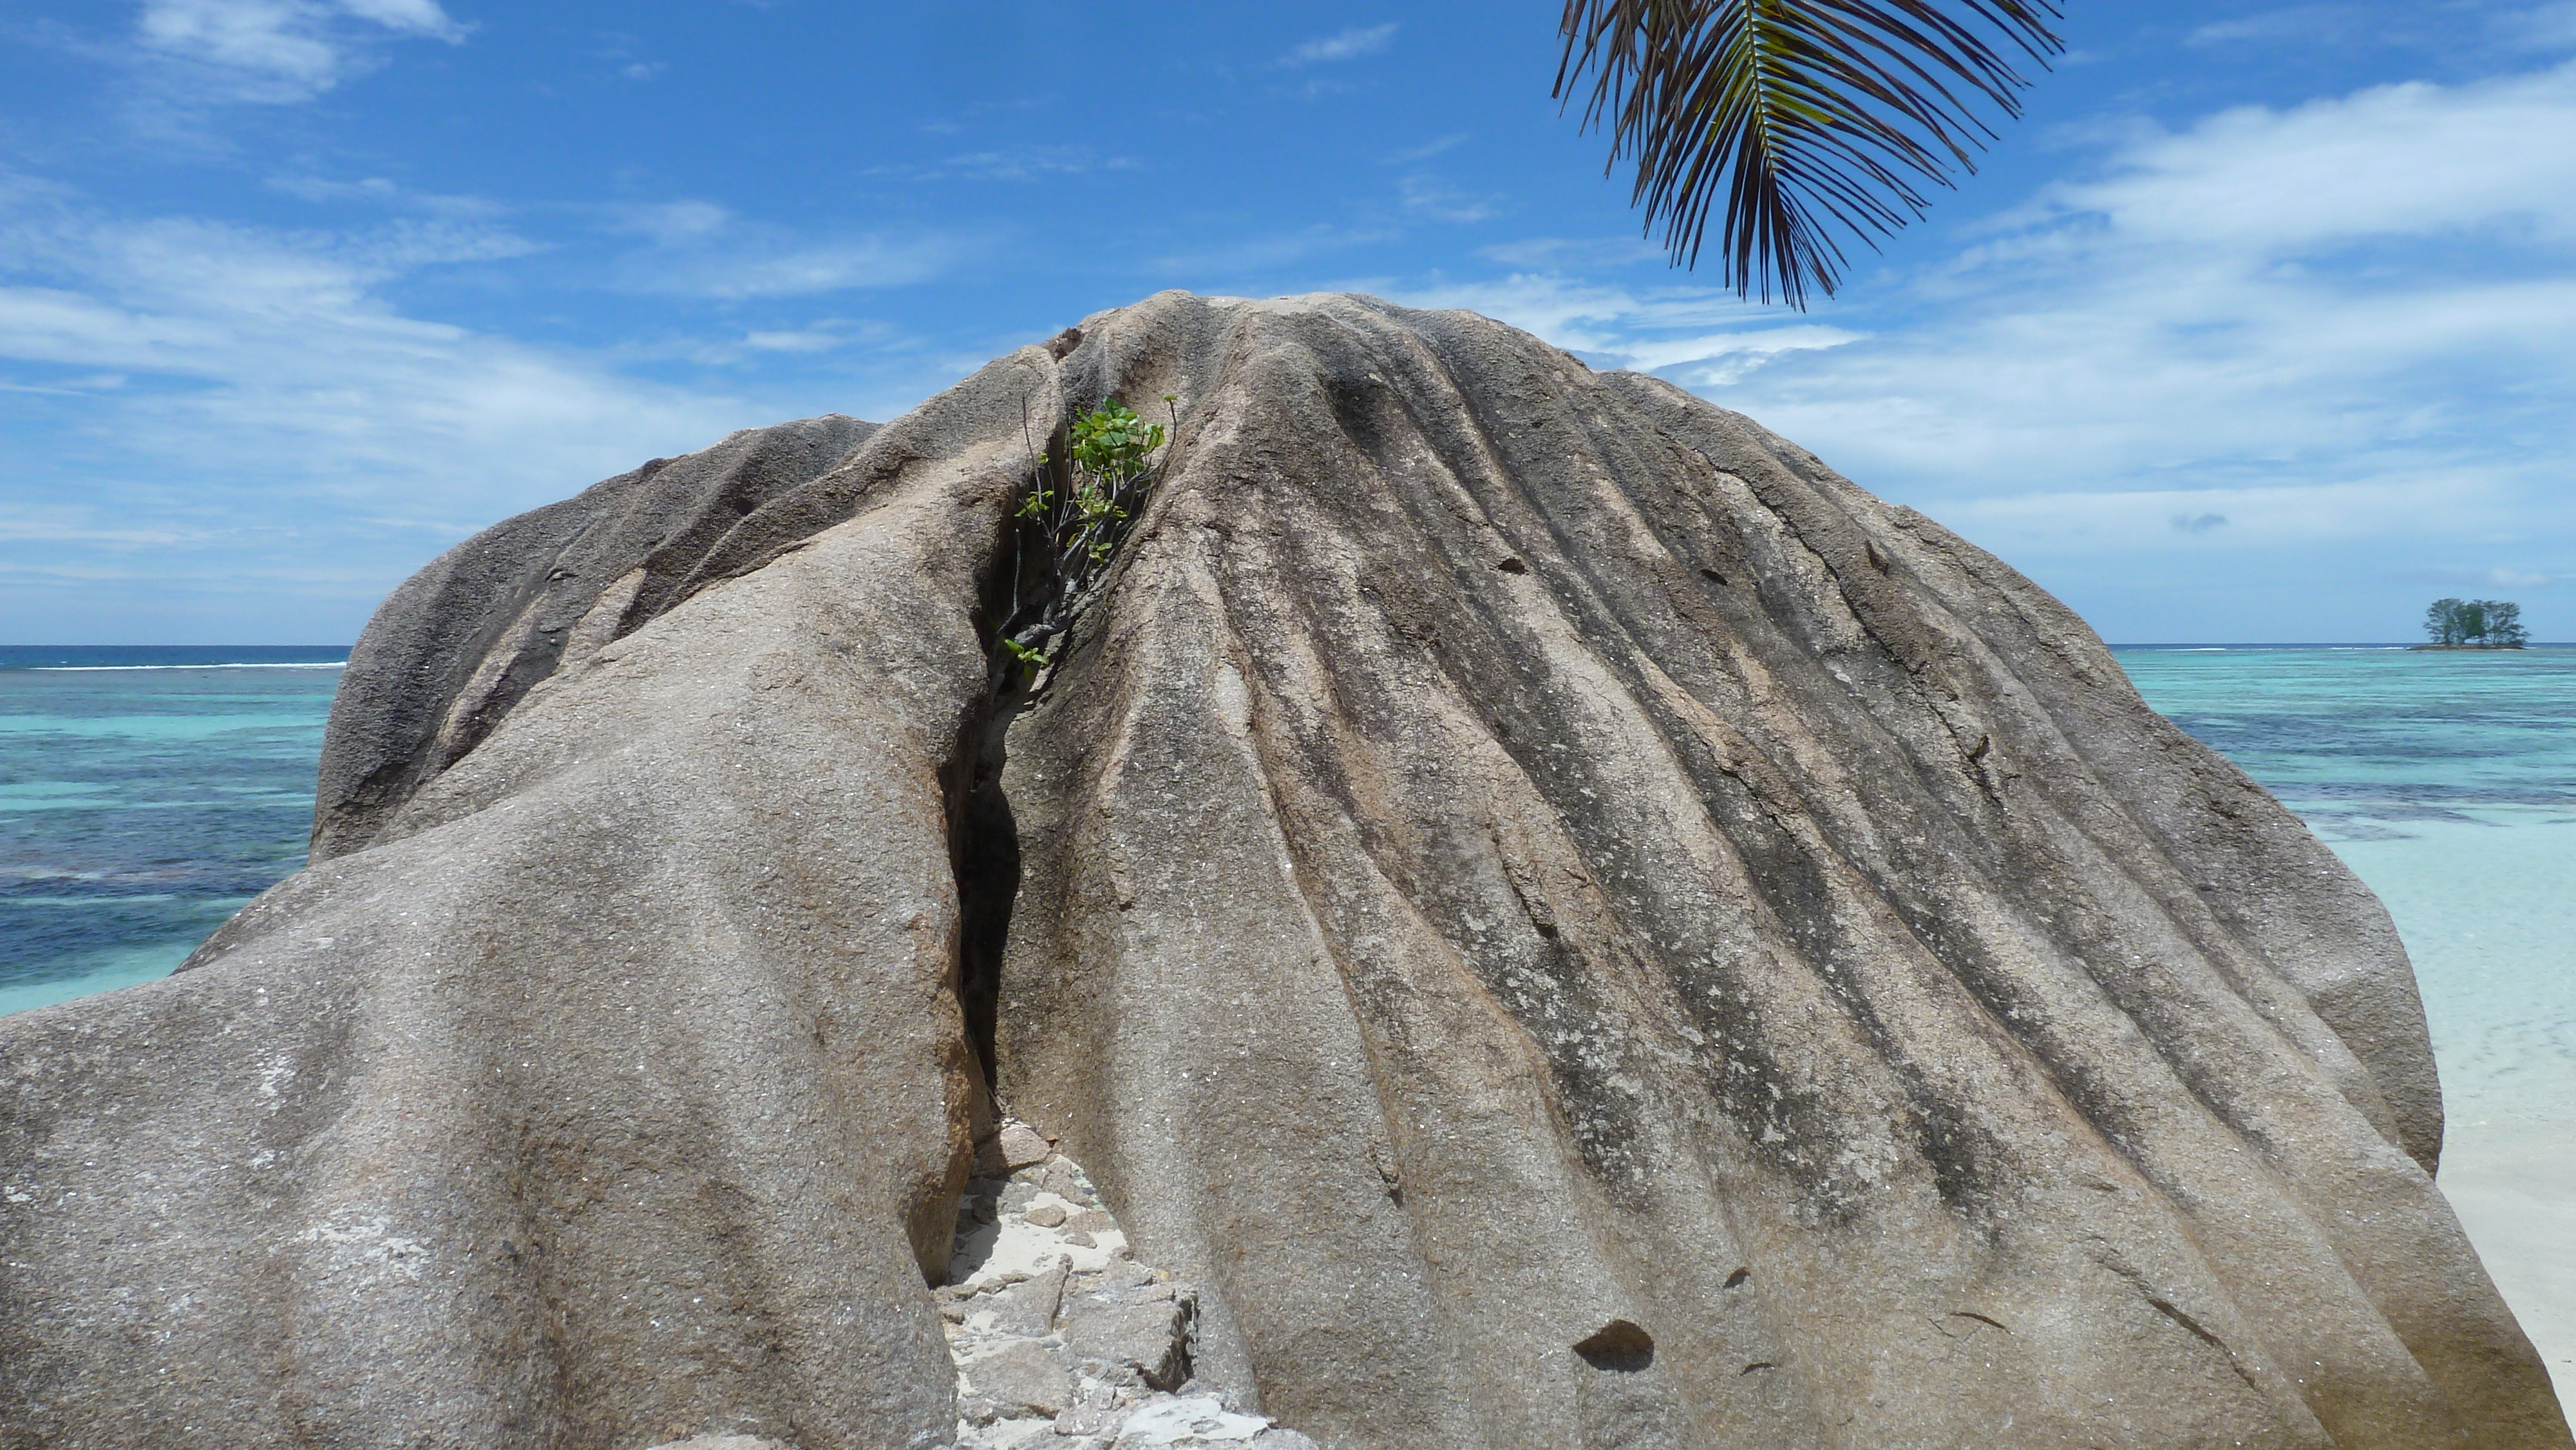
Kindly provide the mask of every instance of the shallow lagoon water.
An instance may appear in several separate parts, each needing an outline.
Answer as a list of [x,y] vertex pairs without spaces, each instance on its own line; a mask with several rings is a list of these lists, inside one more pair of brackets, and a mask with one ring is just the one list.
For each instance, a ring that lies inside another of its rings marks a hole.
[[2388,906],[2416,968],[2454,1129],[2498,1119],[2576,1123],[2576,647],[2477,652],[2247,646],[2119,649],[2118,657],[2148,703],[2233,760],[2301,816]]

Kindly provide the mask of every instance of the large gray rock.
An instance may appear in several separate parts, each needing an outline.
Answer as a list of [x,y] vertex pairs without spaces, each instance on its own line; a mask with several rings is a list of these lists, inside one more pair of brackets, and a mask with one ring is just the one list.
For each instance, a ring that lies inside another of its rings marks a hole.
[[[1996,561],[1749,423],[1647,378],[1602,374],[1495,322],[1338,296],[1254,303],[1164,295],[1002,360],[746,513],[702,559],[539,610],[562,647],[508,644],[560,534],[396,594],[336,710],[315,867],[256,902],[172,981],[0,1020],[0,1425],[30,1445],[232,1443],[636,1447],[703,1434],[762,1434],[813,1450],[939,1444],[955,1390],[930,1292],[985,1108],[972,1060],[989,1035],[1006,1104],[1084,1163],[1141,1254],[1198,1285],[1192,1372],[1336,1450],[1439,1446],[2569,1446],[2547,1379],[2434,1189],[2440,1102],[2409,971],[2384,912],[2292,816],[2143,706],[2082,623]],[[992,698],[985,638],[1014,581],[1005,515],[1065,408],[1174,394],[1182,422],[1169,473],[1036,701]]]
[[[867,439],[876,425],[834,415],[734,433],[713,447],[675,459],[657,459],[558,503],[507,520],[450,549],[388,597],[356,644],[328,729],[319,778],[313,852],[317,861],[363,847],[411,794],[479,745],[533,685],[553,674],[570,648],[575,659],[638,627],[708,584],[755,566],[848,514],[848,508],[817,508],[807,487]],[[858,479],[842,476],[836,491],[854,497]]]
[[[228,922],[174,979],[0,1021],[0,1441],[16,1446],[245,1445],[637,1448],[706,1433],[764,1436],[812,1449],[941,1445],[953,1428],[954,1375],[925,1278],[944,1271],[980,1093],[955,996],[958,919],[938,769],[983,710],[984,657],[970,618],[1008,497],[1024,372],[1005,361],[874,436],[814,486],[880,492],[863,514],[627,633],[601,629],[527,690],[470,753],[363,810],[325,797],[320,835],[373,843],[319,860]],[[357,664],[336,710],[335,741],[390,738],[391,722],[453,713],[403,683],[416,663],[377,654]],[[396,593],[370,637],[473,638],[473,609],[525,613],[510,590],[462,594],[455,618],[420,612],[418,588]],[[848,437],[865,427],[824,420],[771,433]]]

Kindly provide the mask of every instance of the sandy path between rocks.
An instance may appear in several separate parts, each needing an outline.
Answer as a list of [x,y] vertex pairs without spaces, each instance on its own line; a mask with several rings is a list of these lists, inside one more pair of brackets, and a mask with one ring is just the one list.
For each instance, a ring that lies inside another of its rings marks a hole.
[[2576,1390],[2576,1129],[2508,1122],[2455,1126],[2445,1145],[2438,1181],[2497,1287],[2546,1363],[2563,1402]]

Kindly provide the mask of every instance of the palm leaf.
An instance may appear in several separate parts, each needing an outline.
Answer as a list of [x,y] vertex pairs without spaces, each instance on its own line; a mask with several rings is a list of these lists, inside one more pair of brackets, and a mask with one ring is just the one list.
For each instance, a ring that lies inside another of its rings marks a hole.
[[1836,237],[1845,232],[1870,242],[1920,217],[1927,205],[1921,183],[1952,185],[1953,169],[1974,171],[1972,151],[1994,135],[1971,107],[1981,99],[2016,117],[2025,80],[2004,56],[2013,47],[2041,66],[2064,45],[2048,26],[2060,14],[2053,0],[1565,0],[1563,57],[1553,94],[1566,101],[1587,72],[1595,77],[1583,125],[1610,124],[1613,168],[1632,155],[1638,167],[1633,201],[1646,209],[1646,231],[1661,223],[1673,263],[1695,267],[1713,206],[1717,207],[1727,280],[1740,294],[1805,307],[1810,287],[1830,297],[1847,262]]

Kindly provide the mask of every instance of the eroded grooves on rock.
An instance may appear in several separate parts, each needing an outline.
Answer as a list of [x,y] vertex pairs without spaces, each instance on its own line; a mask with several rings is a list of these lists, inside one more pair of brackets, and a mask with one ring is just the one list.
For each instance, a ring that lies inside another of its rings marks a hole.
[[[548,673],[460,758],[426,759],[399,802],[324,800],[322,837],[364,842],[279,885],[212,938],[180,976],[120,995],[0,1020],[0,1181],[0,1425],[32,1445],[149,1445],[180,1424],[210,1442],[624,1450],[705,1434],[751,1434],[814,1450],[936,1446],[954,1432],[954,1374],[927,1289],[945,1269],[983,1088],[958,1005],[960,910],[939,773],[985,704],[986,658],[972,618],[1006,528],[1020,408],[1054,361],[1034,348],[970,377],[727,529],[673,606],[630,629],[576,629]],[[335,740],[397,740],[407,719],[453,713],[433,658],[360,660],[335,712]],[[390,600],[373,638],[445,640],[472,622],[426,616],[418,587]],[[515,595],[485,591],[455,605],[510,612]],[[119,1348],[142,1326],[149,1365]]]
[[810,509],[783,523],[771,504],[799,492],[865,442],[877,425],[835,415],[735,433],[713,447],[678,459],[657,459],[556,504],[510,519],[450,549],[388,599],[354,647],[329,726],[319,780],[312,848],[318,860],[360,848],[405,800],[485,739],[533,685],[553,674],[569,650],[576,658],[626,634],[704,585],[709,562],[747,559],[790,544],[846,514]]
[[[1166,298],[1101,321],[1066,363],[1082,392],[1179,393],[1192,445],[1139,533],[1120,589],[1010,741],[1024,873],[999,1036],[1004,1101],[1077,1152],[1159,1260],[1201,1285],[1209,1356],[1327,1444],[1923,1445],[1991,1442],[2007,1406],[2018,1444],[2565,1445],[2561,1416],[2425,1172],[2439,1149],[2439,1100],[2405,961],[2378,906],[2286,811],[2139,703],[2105,650],[2052,599],[1928,521],[1870,498],[1791,445],[1651,379],[1604,374],[1483,320],[1340,299],[1239,306]],[[1651,1361],[1573,1350],[1615,1320],[1652,1338]]]
[[[2384,913],[2332,855],[2244,776],[2148,711],[2082,624],[2005,566],[1746,421],[1645,377],[1599,373],[1499,323],[1342,296],[1249,303],[1167,294],[1003,358],[884,428],[818,419],[758,489],[670,494],[672,556],[586,548],[576,510],[507,524],[390,598],[336,706],[314,864],[226,924],[173,980],[0,1020],[0,1427],[36,1445],[156,1444],[174,1424],[211,1443],[612,1450],[737,1434],[810,1450],[930,1450],[957,1435],[957,1368],[935,1299],[993,1098],[1085,1167],[1140,1256],[1193,1288],[1188,1374],[1338,1450],[1783,1450],[2032,1447],[2569,1450],[2547,1379],[2433,1187],[2441,1104],[2410,973]],[[1175,462],[1023,713],[997,690],[990,639],[1029,448],[1077,406],[1176,395]]]

